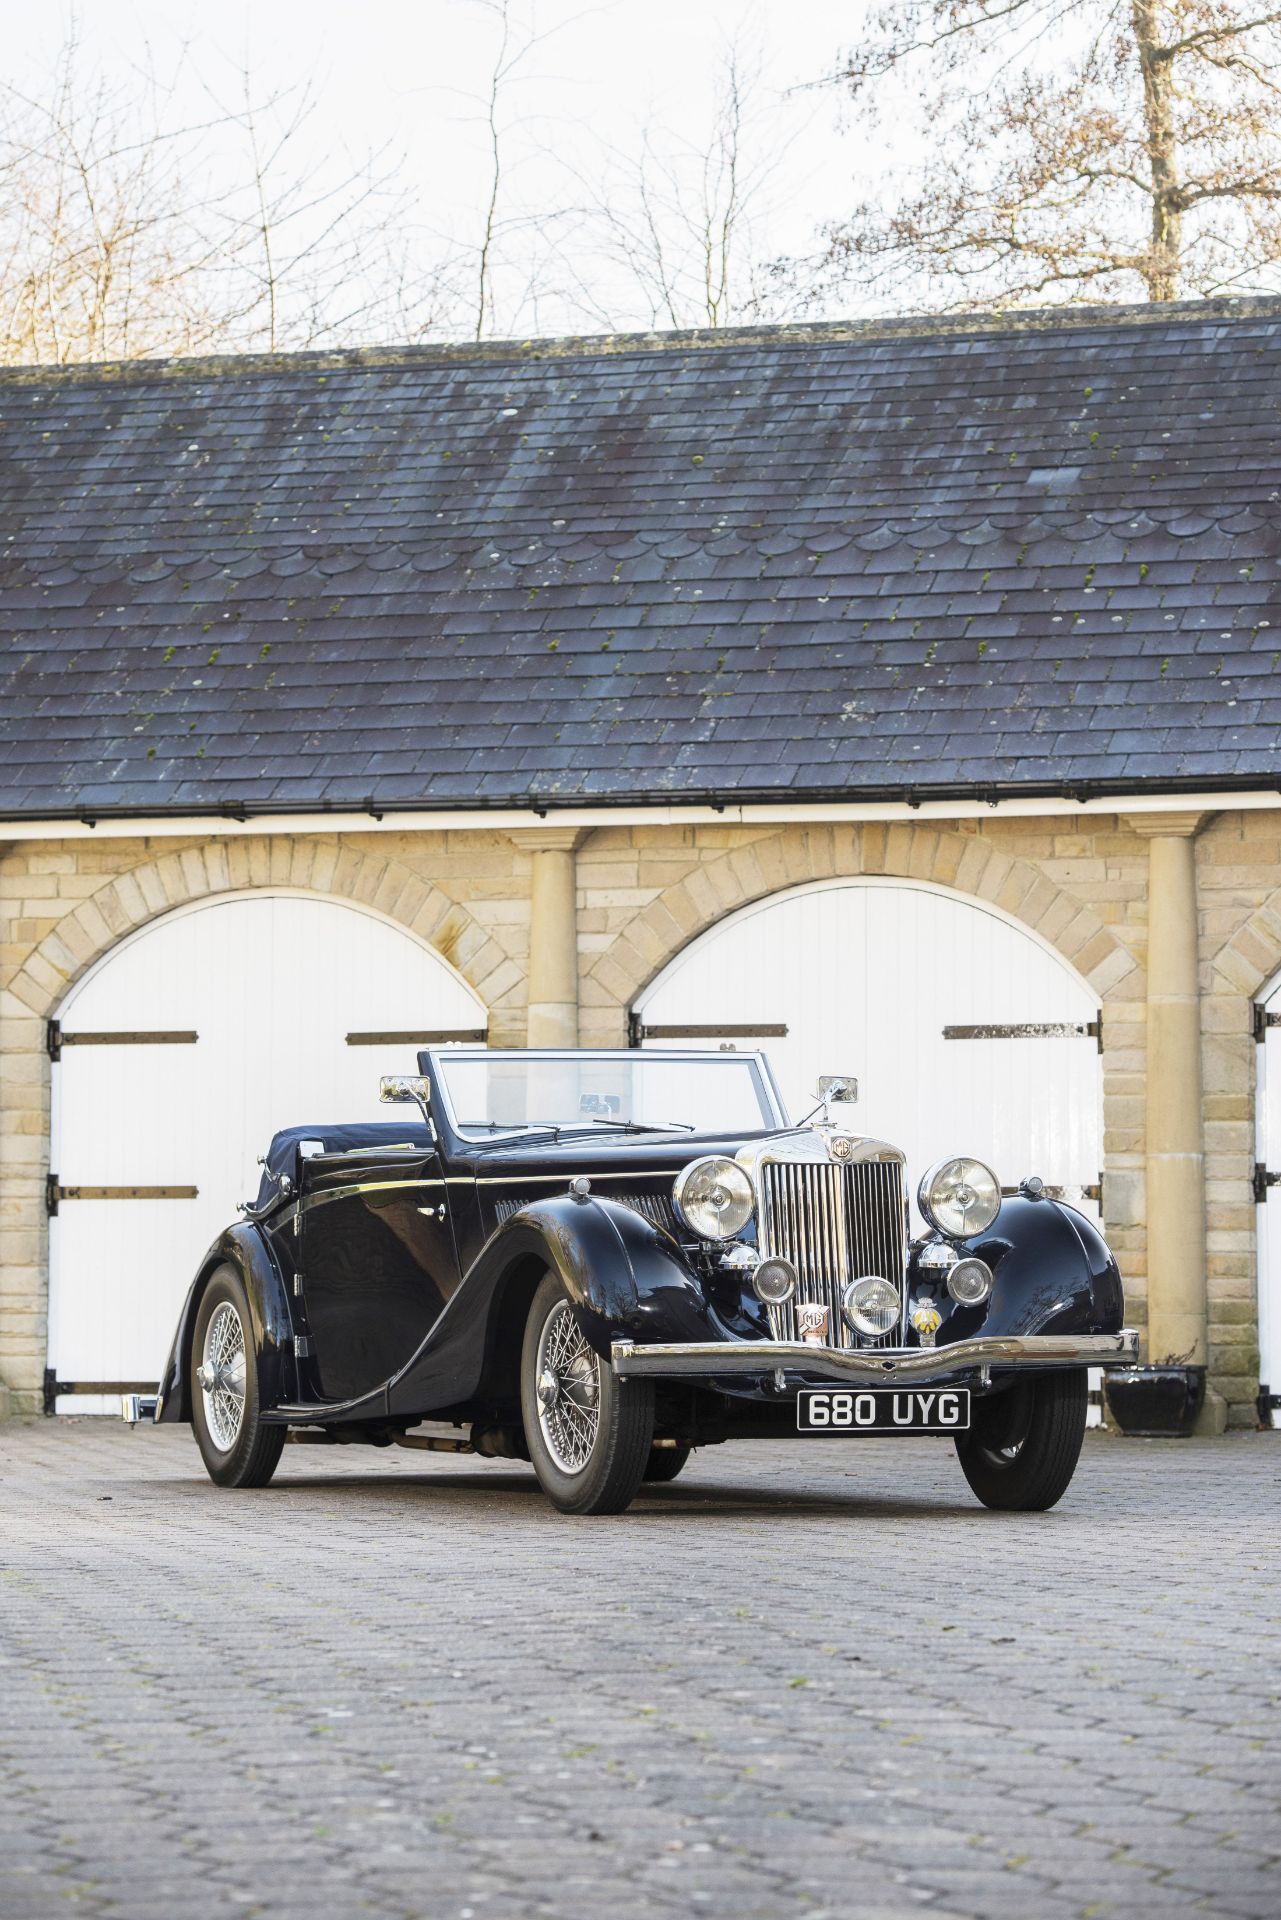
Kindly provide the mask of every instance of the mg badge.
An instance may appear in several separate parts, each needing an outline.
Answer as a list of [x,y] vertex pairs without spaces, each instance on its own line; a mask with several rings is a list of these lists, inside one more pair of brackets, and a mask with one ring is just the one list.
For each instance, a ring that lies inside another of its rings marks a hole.
[[830,1146],[832,1157],[838,1160],[847,1161],[851,1159],[853,1152],[853,1143],[848,1137],[838,1136],[832,1139]]
[[941,1323],[941,1314],[936,1306],[928,1302],[920,1302],[913,1309],[910,1316],[910,1324],[919,1336],[922,1347],[934,1348],[936,1335]]
[[804,1343],[820,1346],[825,1345],[828,1324],[829,1308],[819,1303],[799,1302],[796,1309],[798,1330]]

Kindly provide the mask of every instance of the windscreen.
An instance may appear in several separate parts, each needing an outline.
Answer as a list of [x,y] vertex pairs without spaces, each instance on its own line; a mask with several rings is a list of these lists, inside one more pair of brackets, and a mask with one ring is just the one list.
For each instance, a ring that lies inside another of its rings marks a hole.
[[464,1133],[483,1133],[544,1126],[567,1130],[677,1129],[698,1132],[749,1132],[776,1127],[780,1122],[771,1091],[756,1059],[748,1056],[612,1052],[538,1055],[497,1050],[490,1052],[450,1052],[436,1055],[433,1063],[456,1127]]

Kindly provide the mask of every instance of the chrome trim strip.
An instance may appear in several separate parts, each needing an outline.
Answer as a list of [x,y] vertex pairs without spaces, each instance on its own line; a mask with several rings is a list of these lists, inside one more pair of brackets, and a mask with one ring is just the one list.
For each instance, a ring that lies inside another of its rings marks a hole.
[[441,1187],[447,1184],[442,1178],[426,1178],[422,1179],[361,1182],[335,1187],[308,1194],[297,1203],[297,1211],[303,1215],[317,1207],[356,1195],[372,1192],[403,1190],[418,1190],[431,1187]]
[[612,1370],[617,1376],[690,1377],[710,1379],[726,1375],[761,1375],[782,1370],[800,1377],[877,1382],[890,1375],[912,1379],[944,1378],[966,1369],[988,1367],[1023,1369],[1130,1362],[1138,1356],[1138,1333],[1130,1328],[1115,1334],[1086,1335],[982,1336],[931,1349],[844,1349],[806,1346],[803,1342],[756,1341],[637,1345],[627,1340],[614,1340],[611,1353]]

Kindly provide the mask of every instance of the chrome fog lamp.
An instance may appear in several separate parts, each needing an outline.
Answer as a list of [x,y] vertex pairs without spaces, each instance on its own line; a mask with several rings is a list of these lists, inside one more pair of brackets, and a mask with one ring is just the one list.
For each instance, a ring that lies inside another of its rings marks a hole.
[[721,1240],[733,1238],[746,1226],[754,1211],[754,1194],[750,1177],[737,1162],[726,1157],[713,1155],[696,1160],[687,1165],[676,1178],[673,1189],[673,1201],[678,1217],[692,1232],[706,1239]]
[[955,1302],[962,1305],[978,1305],[986,1301],[992,1291],[993,1277],[990,1267],[982,1260],[972,1257],[959,1260],[948,1272],[946,1282],[948,1292]]
[[983,1163],[967,1156],[941,1160],[925,1174],[918,1190],[918,1202],[922,1215],[940,1232],[952,1238],[964,1238],[985,1230],[995,1220],[1001,1204],[1001,1190],[995,1174]]
[[901,1308],[901,1300],[898,1290],[887,1280],[879,1276],[866,1276],[848,1282],[842,1293],[842,1313],[850,1329],[869,1338],[880,1337],[893,1330],[898,1324]]
[[752,1276],[753,1289],[759,1299],[768,1306],[782,1305],[791,1298],[796,1289],[798,1278],[796,1270],[790,1262],[780,1257],[770,1257],[759,1263]]

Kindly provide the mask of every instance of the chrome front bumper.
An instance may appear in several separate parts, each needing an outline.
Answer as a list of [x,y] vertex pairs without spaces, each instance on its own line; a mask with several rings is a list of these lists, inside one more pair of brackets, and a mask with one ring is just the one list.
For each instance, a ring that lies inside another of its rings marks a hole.
[[134,1393],[128,1393],[121,1396],[121,1408],[122,1418],[131,1425],[155,1422],[158,1405],[158,1395],[145,1395]]
[[612,1371],[620,1377],[717,1378],[732,1375],[782,1374],[872,1384],[892,1377],[917,1381],[949,1378],[959,1373],[986,1369],[1013,1370],[1130,1364],[1138,1355],[1138,1334],[1133,1329],[1106,1335],[991,1336],[962,1340],[932,1348],[880,1348],[849,1350],[797,1342],[748,1341],[642,1345],[621,1339],[612,1342]]

